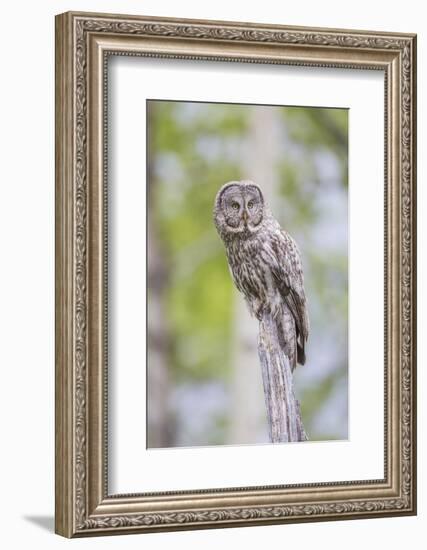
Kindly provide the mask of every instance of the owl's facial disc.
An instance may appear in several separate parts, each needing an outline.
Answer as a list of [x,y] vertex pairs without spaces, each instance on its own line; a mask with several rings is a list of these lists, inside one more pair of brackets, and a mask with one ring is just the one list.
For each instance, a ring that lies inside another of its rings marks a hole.
[[262,194],[258,186],[249,182],[231,182],[222,189],[219,199],[222,216],[229,233],[239,234],[243,237],[247,237],[257,232],[263,219],[264,201]]

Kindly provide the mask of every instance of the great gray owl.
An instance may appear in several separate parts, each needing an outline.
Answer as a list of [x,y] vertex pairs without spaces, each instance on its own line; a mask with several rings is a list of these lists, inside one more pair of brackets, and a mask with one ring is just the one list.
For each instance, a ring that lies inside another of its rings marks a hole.
[[218,232],[225,245],[229,267],[236,287],[244,296],[252,313],[260,320],[267,314],[271,314],[276,324],[281,348],[289,360],[292,370],[299,364],[305,364],[305,346],[309,331],[309,323],[300,255],[297,245],[290,235],[282,229],[267,207],[260,187],[251,181],[231,181],[222,186],[216,196],[214,208],[214,221]]

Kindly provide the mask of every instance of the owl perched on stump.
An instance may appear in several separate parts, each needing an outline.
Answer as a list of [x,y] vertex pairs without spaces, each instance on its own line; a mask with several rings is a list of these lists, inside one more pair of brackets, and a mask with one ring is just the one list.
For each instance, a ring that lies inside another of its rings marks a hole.
[[290,235],[282,229],[267,207],[260,187],[251,181],[234,181],[224,184],[217,194],[214,207],[214,223],[225,246],[229,267],[236,287],[244,296],[253,315],[260,321],[267,315],[271,315],[276,324],[280,347],[289,360],[292,370],[299,364],[305,364],[305,347],[309,331],[309,322],[300,254],[297,245]]

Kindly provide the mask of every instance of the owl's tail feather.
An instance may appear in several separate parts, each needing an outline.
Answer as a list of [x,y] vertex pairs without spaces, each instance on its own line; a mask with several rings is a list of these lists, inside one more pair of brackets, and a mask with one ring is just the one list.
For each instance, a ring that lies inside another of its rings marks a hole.
[[301,364],[299,365],[304,365],[306,361],[306,357],[305,353],[304,344],[301,345],[300,342],[297,342],[297,363]]
[[275,320],[276,321],[279,345],[283,354],[288,358],[292,371],[296,368],[297,363],[304,364],[305,358],[304,346],[298,341],[298,332],[292,315],[288,308],[285,308],[281,315],[278,315]]

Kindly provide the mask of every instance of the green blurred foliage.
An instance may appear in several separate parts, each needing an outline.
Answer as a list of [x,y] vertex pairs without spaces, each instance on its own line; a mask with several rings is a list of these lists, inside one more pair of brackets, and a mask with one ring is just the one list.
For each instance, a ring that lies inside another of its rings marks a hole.
[[[213,202],[218,189],[224,182],[245,177],[243,146],[249,131],[248,106],[160,101],[148,101],[148,145],[149,183],[152,196],[149,214],[168,264],[168,284],[163,296],[171,345],[168,351],[167,364],[172,388],[209,382],[222,384],[227,394],[233,371],[233,324],[236,292],[229,273],[223,246],[216,233],[212,220]],[[303,367],[304,373],[296,375],[304,422],[311,439],[334,439],[347,435],[347,318],[348,312],[347,233],[348,112],[343,109],[292,107],[272,107],[277,112],[287,153],[277,164],[277,208],[272,208],[282,225],[296,237],[303,254],[312,330],[309,349],[310,363],[318,363],[320,368]],[[230,421],[226,408],[214,414],[205,442],[224,443],[224,434]],[[320,412],[333,420],[335,404],[344,393],[344,405],[340,405],[345,417],[334,431],[334,422],[326,421],[324,426],[319,425]],[[329,232],[345,233],[336,242],[330,236],[326,254],[322,246],[322,225],[327,223]],[[331,229],[334,200],[340,213]],[[149,288],[148,301],[157,299]],[[330,173],[335,174],[335,181],[327,180]],[[185,415],[177,415],[185,425]],[[321,370],[322,363],[328,364],[328,369]]]

